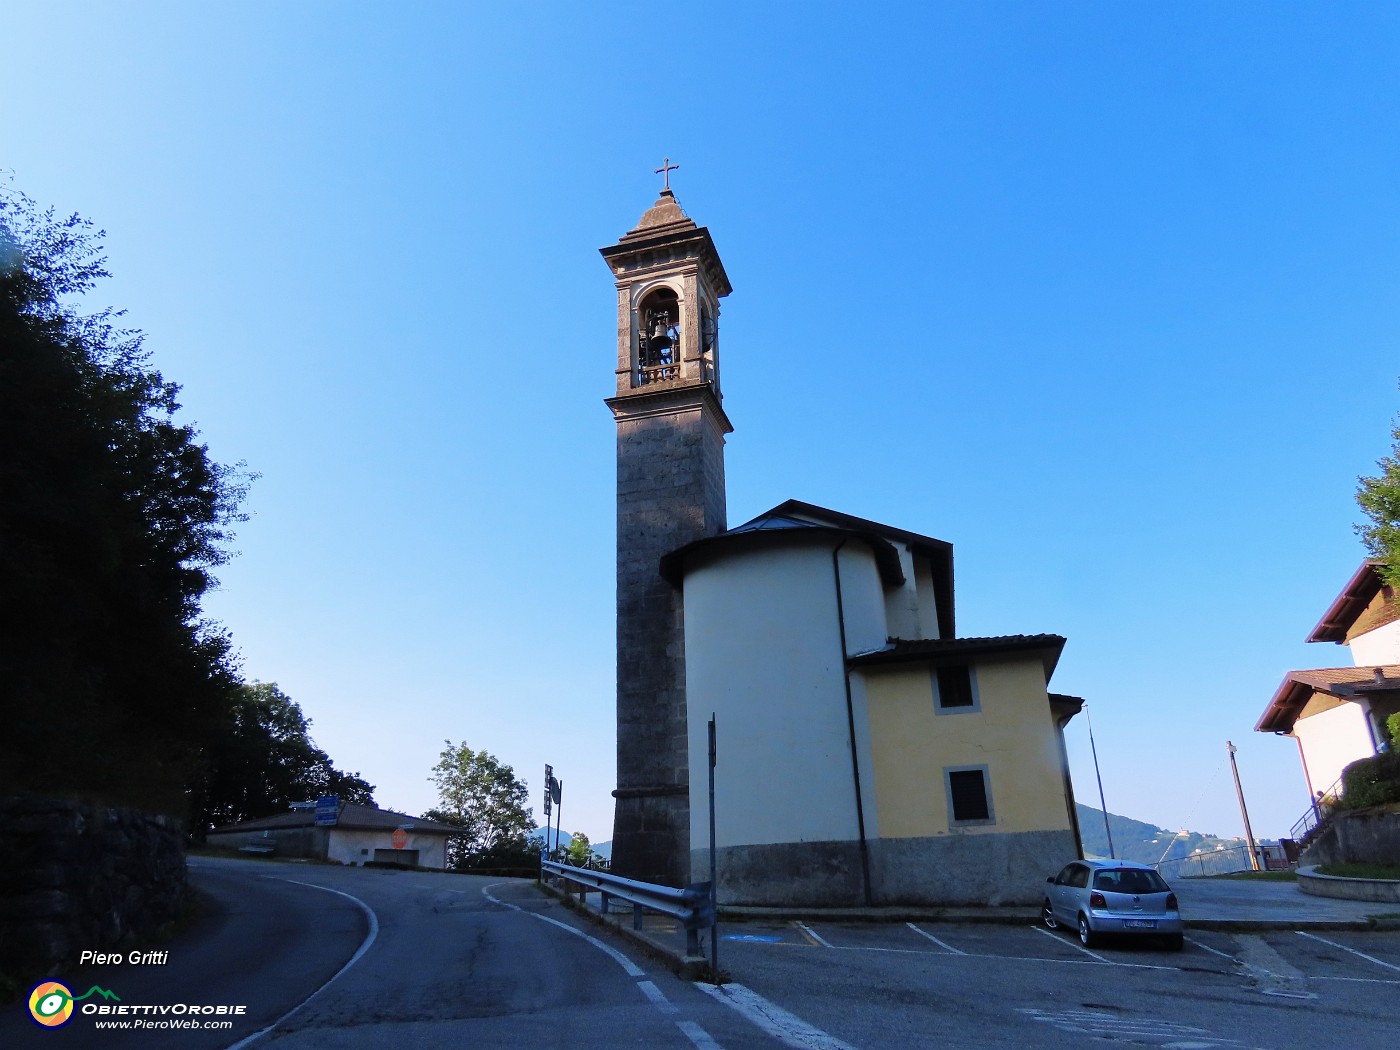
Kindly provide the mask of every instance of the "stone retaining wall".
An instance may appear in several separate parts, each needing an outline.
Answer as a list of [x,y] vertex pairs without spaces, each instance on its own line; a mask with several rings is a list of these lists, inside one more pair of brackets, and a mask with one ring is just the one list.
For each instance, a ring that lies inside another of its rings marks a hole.
[[182,830],[176,820],[129,809],[111,808],[70,801],[3,796],[0,805],[5,861],[0,866],[0,969],[13,972],[23,968],[37,980],[76,960],[79,951],[115,948],[175,919],[185,899],[187,880]]
[[1309,844],[1300,859],[1300,865],[1317,865],[1333,863],[1359,863],[1400,866],[1400,813],[1363,810],[1337,812]]

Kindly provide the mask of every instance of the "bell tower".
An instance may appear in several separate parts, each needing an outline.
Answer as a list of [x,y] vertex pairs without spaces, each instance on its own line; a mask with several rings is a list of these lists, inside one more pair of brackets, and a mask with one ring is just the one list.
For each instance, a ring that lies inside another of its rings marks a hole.
[[690,861],[688,740],[682,595],[658,573],[661,556],[690,542],[726,530],[726,504],[723,454],[726,434],[733,430],[721,406],[718,330],[719,300],[732,290],[708,231],[685,216],[669,187],[669,159],[663,164],[666,186],[635,227],[601,252],[616,278],[618,339],[615,395],[606,400],[617,427],[617,783],[612,860],[614,872],[635,879],[677,885],[688,881]]

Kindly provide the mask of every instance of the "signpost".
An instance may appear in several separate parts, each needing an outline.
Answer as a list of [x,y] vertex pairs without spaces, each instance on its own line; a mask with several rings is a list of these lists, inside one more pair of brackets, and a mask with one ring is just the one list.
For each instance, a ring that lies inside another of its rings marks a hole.
[[335,795],[326,795],[318,798],[315,807],[315,826],[334,826],[337,822],[339,807],[339,798]]

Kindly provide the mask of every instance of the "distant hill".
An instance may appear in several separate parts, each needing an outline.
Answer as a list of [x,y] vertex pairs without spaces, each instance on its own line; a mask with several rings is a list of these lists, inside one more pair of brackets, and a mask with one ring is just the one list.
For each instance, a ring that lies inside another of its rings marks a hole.
[[[1209,834],[1187,831],[1176,832],[1110,812],[1108,819],[1113,841],[1113,855],[1120,859],[1155,865],[1161,862],[1161,870],[1166,876],[1211,874],[1241,869],[1248,866],[1243,837],[1222,838]],[[1085,855],[1091,857],[1108,857],[1110,853],[1104,825],[1104,811],[1077,803],[1077,813]]]

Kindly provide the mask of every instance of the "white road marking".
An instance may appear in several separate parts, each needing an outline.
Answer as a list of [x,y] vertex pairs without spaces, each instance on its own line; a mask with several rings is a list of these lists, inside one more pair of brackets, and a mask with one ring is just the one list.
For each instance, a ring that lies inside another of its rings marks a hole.
[[1350,953],[1377,965],[1400,973],[1400,966],[1388,963],[1352,948],[1325,939],[1303,931],[1295,931],[1299,935]]
[[965,955],[968,954],[951,946],[920,928],[912,922],[906,924],[910,929],[949,952],[958,955]]
[[368,933],[355,953],[335,974],[303,1000],[264,1028],[231,1045],[227,1050],[240,1050],[258,1039],[301,1010],[327,987],[359,961],[376,940],[379,928],[377,917],[372,908],[360,899],[342,891],[307,882],[271,876],[259,876],[266,879],[291,883],[332,893],[346,898],[355,903],[366,916],[368,923]]
[[751,1022],[771,1036],[794,1050],[855,1050],[850,1045],[811,1025],[742,985],[729,983],[719,987],[702,984],[694,986],[734,1009]]
[[1059,935],[1041,927],[1032,925],[1030,928],[1055,940],[1062,943],[1068,943],[1085,954],[1104,964],[1113,965],[1117,964],[1092,951],[1075,941],[1067,941]]
[[828,948],[832,948],[832,945],[804,923],[795,920],[794,924],[808,936],[822,946]]
[[1221,957],[1233,960],[1234,956],[1209,946],[1193,938],[1186,938],[1186,940],[1190,943],[1206,951]]
[[637,986],[649,1000],[664,1013],[673,1014],[677,1012],[677,1008],[672,1004],[654,983],[648,980],[641,980],[636,982]]
[[1179,1048],[1194,1047],[1200,1048],[1242,1046],[1238,1040],[1219,1038],[1206,1029],[1152,1018],[1123,1018],[1107,1012],[1087,1010],[1045,1011],[1033,1008],[1020,1008],[1019,1012],[1037,1021],[1047,1023],[1063,1031],[1105,1037],[1137,1037],[1137,1041],[1144,1039],[1163,1041],[1165,1045]]
[[697,1050],[724,1050],[699,1024],[692,1021],[676,1021],[677,1026],[697,1048]]

